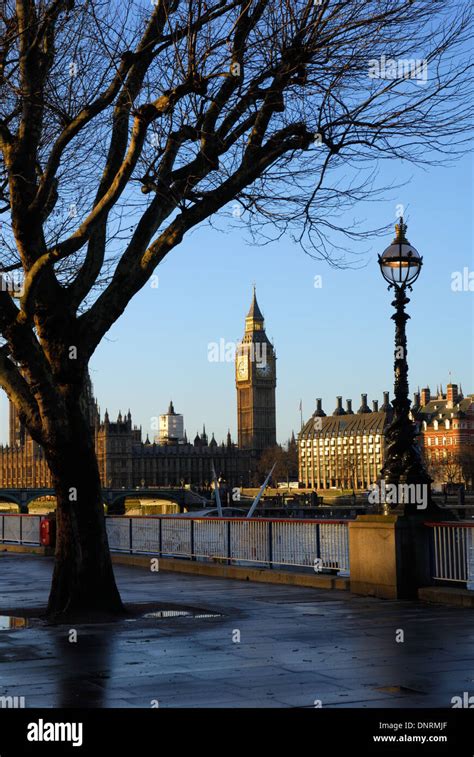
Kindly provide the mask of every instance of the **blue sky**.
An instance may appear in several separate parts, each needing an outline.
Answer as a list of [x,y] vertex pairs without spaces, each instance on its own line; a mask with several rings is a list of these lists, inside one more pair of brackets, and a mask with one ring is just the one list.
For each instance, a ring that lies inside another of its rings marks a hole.
[[[183,413],[188,436],[193,437],[202,424],[220,440],[229,429],[236,435],[236,398],[233,363],[208,362],[208,343],[237,340],[243,335],[244,319],[251,300],[252,282],[256,282],[258,300],[265,317],[267,332],[277,350],[277,436],[282,441],[299,428],[299,402],[302,398],[305,418],[314,410],[315,398],[321,396],[327,413],[332,412],[337,394],[352,398],[357,409],[361,392],[366,392],[370,400],[381,397],[383,389],[393,390],[393,329],[391,299],[375,258],[391,240],[391,235],[366,242],[366,268],[338,270],[312,259],[288,238],[265,247],[252,246],[243,223],[241,231],[229,218],[229,233],[220,233],[205,226],[194,232],[158,267],[159,287],[142,290],[93,358],[91,375],[102,410],[107,406],[112,414],[131,408],[134,420],[148,431],[152,417],[164,411],[172,397],[177,411]],[[472,159],[468,156],[452,167],[417,169],[394,162],[385,164],[381,178],[412,181],[382,203],[354,209],[354,215],[367,218],[367,229],[394,221],[398,202],[407,207],[408,237],[424,257],[424,266],[409,303],[408,352],[411,391],[424,384],[448,383],[450,370],[454,381],[461,381],[465,392],[474,392],[473,369],[473,291],[452,292],[451,285],[453,271],[474,270],[472,239]],[[314,276],[322,276],[322,288],[314,288]]]
[[[393,388],[393,330],[391,298],[379,271],[376,254],[389,244],[393,235],[364,242],[366,266],[358,270],[338,270],[310,258],[288,238],[264,247],[251,246],[243,221],[240,229],[229,213],[229,233],[220,233],[204,225],[185,239],[158,268],[159,288],[146,287],[134,300],[94,355],[90,373],[103,414],[107,406],[112,418],[130,408],[135,422],[149,432],[153,417],[165,411],[171,398],[177,412],[183,413],[188,436],[193,437],[203,424],[221,440],[229,428],[236,437],[236,397],[233,363],[208,362],[208,343],[235,341],[242,336],[254,280],[269,335],[277,350],[277,437],[283,443],[300,426],[299,403],[302,398],[305,419],[313,412],[316,397],[322,397],[325,412],[333,412],[336,394],[352,398],[357,410],[362,392],[367,392],[369,401],[381,398],[383,390]],[[466,268],[474,272],[472,221],[473,195],[472,159],[468,156],[453,166],[419,169],[394,161],[384,164],[380,182],[411,180],[383,202],[357,207],[345,219],[366,218],[366,229],[395,221],[398,202],[407,207],[408,238],[424,257],[424,266],[409,303],[408,348],[410,391],[426,384],[448,383],[450,370],[454,381],[460,381],[465,392],[474,392],[473,369],[473,291],[452,292],[451,275]],[[1,432],[6,442],[7,402],[3,396]],[[322,276],[322,288],[314,288],[314,276]]]

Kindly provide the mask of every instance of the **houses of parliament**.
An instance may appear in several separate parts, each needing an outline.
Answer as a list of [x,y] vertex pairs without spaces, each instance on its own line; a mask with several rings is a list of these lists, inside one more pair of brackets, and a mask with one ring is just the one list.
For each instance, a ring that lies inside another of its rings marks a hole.
[[[212,482],[212,465],[217,473],[234,486],[245,486],[253,483],[258,460],[264,449],[276,444],[275,392],[276,382],[276,358],[274,348],[266,336],[264,319],[257,302],[255,290],[245,322],[245,333],[236,350],[235,371],[237,408],[238,443],[234,443],[229,432],[225,441],[218,443],[213,436],[209,439],[204,427],[201,434],[197,433],[193,441],[189,441],[184,430],[183,416],[175,412],[172,401],[167,412],[161,415],[158,435],[151,442],[148,435],[143,442],[142,429],[133,424],[130,411],[123,417],[120,411],[116,420],[110,420],[107,410],[102,418],[89,379],[87,389],[87,404],[90,424],[94,434],[96,453],[103,487],[122,488],[193,485],[204,486]],[[14,487],[29,488],[51,487],[51,477],[42,449],[29,435],[19,418],[15,406],[10,402],[9,415],[9,444],[0,447],[0,488]]]

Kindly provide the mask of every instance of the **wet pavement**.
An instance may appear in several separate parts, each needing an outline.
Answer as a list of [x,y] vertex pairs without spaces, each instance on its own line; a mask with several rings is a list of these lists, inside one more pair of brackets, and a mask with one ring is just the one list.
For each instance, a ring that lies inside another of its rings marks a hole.
[[[346,592],[262,584],[173,573],[154,573],[138,568],[115,566],[117,581],[125,603],[154,603],[153,612],[162,604],[168,615],[109,624],[77,626],[77,643],[68,626],[31,626],[0,630],[0,696],[25,697],[26,707],[318,707],[451,707],[451,697],[474,693],[474,615],[472,610],[356,597]],[[49,558],[0,553],[0,616],[9,608],[45,608],[53,563]]]

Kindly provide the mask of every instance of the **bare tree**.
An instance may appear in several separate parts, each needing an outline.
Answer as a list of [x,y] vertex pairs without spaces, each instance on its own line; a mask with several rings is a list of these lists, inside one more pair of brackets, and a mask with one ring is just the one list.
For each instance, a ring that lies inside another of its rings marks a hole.
[[472,490],[474,487],[474,443],[463,445],[459,454],[459,463],[462,474],[462,478],[466,486],[466,488]]
[[341,483],[342,488],[351,488],[353,495],[355,495],[355,491],[358,486],[359,475],[358,472],[358,457],[356,453],[350,451],[349,448],[343,449],[342,458],[342,470],[340,471]]
[[427,468],[434,481],[450,486],[456,483],[467,483],[469,478],[469,465],[472,454],[472,444],[471,447],[467,446],[460,451],[442,450],[429,448],[425,448],[425,454],[424,456],[427,461]]
[[298,455],[296,441],[293,437],[287,441],[286,449],[278,444],[266,448],[261,455],[257,465],[257,470],[260,475],[260,482],[263,483],[269,471],[274,467],[273,473],[270,480],[270,484],[275,486],[280,482],[286,482],[288,487],[290,480],[298,478]]
[[[5,0],[1,3],[0,84],[0,180],[4,284],[0,293],[0,381],[32,437],[43,447],[57,494],[58,543],[48,613],[58,615],[84,610],[122,611],[109,556],[93,440],[82,405],[89,360],[106,333],[166,256],[199,223],[212,219],[232,201],[239,202],[250,229],[264,240],[289,231],[312,254],[341,265],[338,243],[328,246],[338,229],[351,239],[363,238],[369,230],[341,227],[338,217],[346,207],[377,192],[374,170],[381,159],[427,162],[449,159],[463,151],[470,114],[469,98],[472,69],[464,54],[472,23],[468,0],[190,0],[121,1],[89,0]],[[21,296],[17,297],[8,275],[21,277]]]

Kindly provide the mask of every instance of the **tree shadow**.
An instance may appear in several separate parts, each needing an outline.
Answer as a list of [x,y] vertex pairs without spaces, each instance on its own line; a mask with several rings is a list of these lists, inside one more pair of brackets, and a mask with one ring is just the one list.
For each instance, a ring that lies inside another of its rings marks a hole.
[[110,696],[108,689],[108,681],[112,677],[115,655],[116,635],[110,632],[110,626],[104,626],[89,630],[71,625],[70,629],[64,626],[64,634],[55,638],[55,643],[57,659],[62,662],[57,681],[57,707],[70,708],[78,707],[89,708],[99,708],[105,706]]

